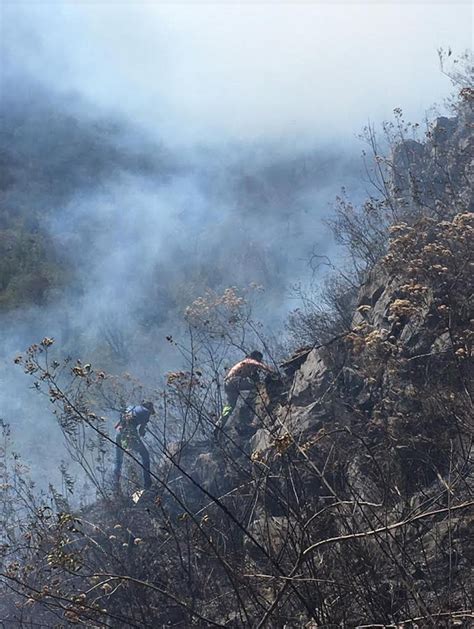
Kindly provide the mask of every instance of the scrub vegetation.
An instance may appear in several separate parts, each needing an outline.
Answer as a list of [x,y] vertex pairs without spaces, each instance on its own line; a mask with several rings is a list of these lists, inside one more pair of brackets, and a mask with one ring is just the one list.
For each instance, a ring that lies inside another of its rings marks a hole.
[[[309,263],[329,266],[325,285],[312,292],[300,289],[301,308],[290,313],[284,332],[258,323],[258,305],[265,287],[259,283],[222,287],[216,285],[190,297],[182,311],[180,334],[170,331],[166,341],[179,367],[168,372],[164,389],[126,374],[118,375],[87,361],[65,356],[57,341],[47,335],[14,359],[39,395],[49,400],[70,457],[88,484],[79,486],[67,467],[62,468],[62,487],[39,492],[15,450],[7,422],[2,422],[0,477],[0,617],[8,626],[165,627],[470,627],[474,618],[471,584],[473,575],[472,529],[474,508],[472,464],[473,418],[473,151],[474,92],[470,84],[461,84],[449,115],[432,120],[425,133],[404,121],[400,110],[382,132],[390,147],[382,155],[374,129],[367,129],[367,169],[375,194],[360,205],[341,196],[328,222],[345,255],[334,264],[315,254]],[[51,286],[67,286],[69,269],[54,254],[46,237],[21,225],[3,229],[2,244],[12,234],[11,258],[22,262],[5,273],[2,307],[44,302]],[[142,398],[153,400],[157,413],[149,425],[146,440],[152,459],[152,490],[132,499],[141,482],[141,461],[126,449],[122,495],[112,492],[110,474],[115,442],[110,417]],[[258,346],[274,370],[239,400],[227,424],[215,433],[223,405],[222,377],[237,359]],[[126,345],[109,329],[109,342],[120,353]],[[16,248],[30,237],[38,246],[27,254]],[[469,77],[469,66],[452,80]],[[49,281],[41,294],[39,276]],[[37,288],[25,288],[36,277]]]

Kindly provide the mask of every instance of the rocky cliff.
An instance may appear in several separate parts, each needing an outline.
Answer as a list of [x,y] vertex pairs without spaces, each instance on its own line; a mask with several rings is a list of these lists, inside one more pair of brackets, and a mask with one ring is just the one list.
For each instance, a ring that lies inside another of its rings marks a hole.
[[[223,625],[242,626],[428,626],[468,625],[473,616],[468,584],[472,578],[472,469],[469,462],[472,437],[472,290],[473,286],[472,143],[472,111],[465,104],[458,119],[437,119],[425,143],[407,142],[395,148],[393,185],[398,199],[411,200],[400,205],[403,219],[392,225],[387,255],[370,271],[359,293],[350,331],[320,347],[306,348],[282,365],[282,380],[267,380],[254,397],[243,399],[216,443],[190,442],[170,457],[168,473],[176,494],[204,520],[210,540],[224,554],[226,567],[214,559],[211,571],[219,581],[210,588],[220,600],[214,619]],[[220,585],[229,578],[226,566],[233,571],[235,593],[225,595]],[[202,596],[202,609],[211,610],[210,597]],[[159,499],[169,502],[165,488]]]

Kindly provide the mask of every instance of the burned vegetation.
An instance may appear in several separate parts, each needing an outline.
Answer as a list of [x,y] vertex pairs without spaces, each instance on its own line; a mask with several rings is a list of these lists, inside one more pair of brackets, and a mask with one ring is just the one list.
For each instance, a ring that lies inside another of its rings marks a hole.
[[[83,501],[65,467],[63,491],[38,496],[9,441],[8,426],[3,423],[1,477],[1,579],[0,616],[6,627],[311,627],[469,627],[473,623],[472,586],[474,505],[472,468],[473,406],[473,246],[472,159],[473,91],[463,88],[452,117],[435,120],[423,142],[408,137],[401,113],[397,111],[391,155],[379,157],[373,135],[369,134],[380,195],[359,208],[341,201],[332,225],[350,256],[342,281],[329,280],[326,307],[295,313],[289,323],[295,345],[301,323],[305,345],[284,359],[272,354],[274,346],[253,319],[249,303],[259,288],[208,293],[190,305],[184,316],[190,333],[186,342],[167,339],[182,356],[183,369],[169,374],[165,391],[149,390],[131,377],[115,378],[89,365],[57,357],[54,340],[47,338],[16,359],[41,393],[49,396],[71,457],[83,470],[97,498]],[[131,500],[140,482],[142,461],[125,447],[125,477],[120,495],[111,491],[109,473],[115,438],[106,418],[135,399],[153,398],[158,416],[150,422],[147,440],[152,458],[152,490]],[[274,372],[240,398],[225,426],[216,431],[223,404],[222,377],[238,353],[257,345],[265,349]]]

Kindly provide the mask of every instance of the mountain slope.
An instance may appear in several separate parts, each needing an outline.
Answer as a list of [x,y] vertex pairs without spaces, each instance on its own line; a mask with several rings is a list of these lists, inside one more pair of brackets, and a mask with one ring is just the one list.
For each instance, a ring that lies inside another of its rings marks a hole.
[[[392,158],[396,167],[391,184],[400,204],[383,256],[368,273],[358,294],[350,329],[323,344],[301,350],[282,365],[282,378],[262,382],[255,394],[240,401],[226,427],[213,439],[212,395],[217,389],[205,386],[200,364],[192,363],[190,372],[174,372],[164,402],[182,410],[182,439],[170,443],[158,436],[162,461],[154,470],[154,490],[134,504],[127,497],[112,497],[100,483],[101,500],[72,514],[64,502],[61,514],[38,512],[23,533],[30,536],[23,563],[4,560],[5,583],[29,598],[16,608],[6,596],[1,613],[9,622],[41,622],[50,627],[57,613],[70,624],[123,627],[194,626],[260,627],[469,626],[474,616],[470,588],[473,575],[472,529],[474,513],[472,460],[473,380],[473,234],[471,148],[472,98],[464,99],[457,118],[437,122],[432,129],[447,128],[439,149],[436,132],[419,146],[399,144]],[[48,386],[60,409],[59,418],[66,433],[88,429],[102,435],[104,452],[110,438],[86,404],[87,394],[106,376],[78,363],[72,370],[81,383],[74,391],[60,389],[53,371],[44,368],[47,339],[27,355],[22,364]],[[133,460],[129,466],[127,492],[140,470]]]

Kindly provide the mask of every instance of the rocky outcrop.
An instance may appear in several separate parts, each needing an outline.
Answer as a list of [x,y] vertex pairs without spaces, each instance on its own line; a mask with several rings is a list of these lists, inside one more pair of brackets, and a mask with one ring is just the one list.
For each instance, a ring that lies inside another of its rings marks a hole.
[[[474,141],[472,131],[474,119],[472,107],[472,95],[466,94],[465,101],[460,104],[455,117],[449,118],[444,116],[437,118],[430,128],[424,142],[409,140],[399,143],[394,149],[391,158],[393,171],[392,190],[401,207],[405,208],[405,218],[410,220],[419,213],[421,208],[429,208],[434,212],[443,212],[446,216],[451,206],[451,214],[457,211],[474,211],[472,188],[474,172]],[[458,207],[452,208],[453,193],[457,195]]]

